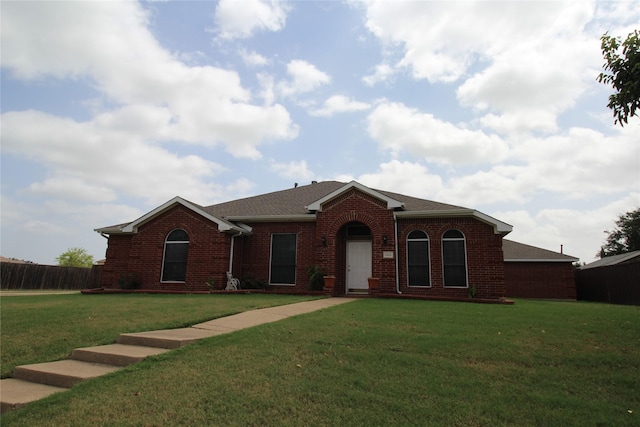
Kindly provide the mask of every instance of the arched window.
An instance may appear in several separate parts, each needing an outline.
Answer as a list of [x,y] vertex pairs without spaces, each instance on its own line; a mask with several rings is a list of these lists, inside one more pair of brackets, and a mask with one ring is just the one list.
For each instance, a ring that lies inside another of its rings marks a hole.
[[429,239],[425,232],[418,230],[414,230],[407,236],[407,262],[408,286],[430,286],[430,270],[429,247]]
[[177,229],[170,232],[165,240],[164,251],[162,275],[161,281],[166,282],[184,282],[186,277],[187,260],[188,256],[189,240],[187,233],[181,229]]
[[466,252],[465,237],[460,231],[451,229],[444,233],[442,240],[442,248],[444,279],[444,287],[467,287]]

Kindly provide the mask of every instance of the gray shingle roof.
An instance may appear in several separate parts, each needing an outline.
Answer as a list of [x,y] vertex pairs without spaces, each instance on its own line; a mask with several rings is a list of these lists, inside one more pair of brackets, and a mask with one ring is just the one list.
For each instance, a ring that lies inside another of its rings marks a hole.
[[503,252],[505,261],[520,262],[574,262],[579,259],[568,255],[516,242],[507,239],[503,239]]
[[347,183],[335,181],[325,181],[255,196],[235,200],[204,207],[177,197],[130,223],[115,225],[96,229],[99,233],[114,234],[133,231],[132,227],[143,223],[170,206],[177,203],[192,207],[204,215],[214,218],[217,222],[224,223],[226,229],[239,229],[243,228],[242,222],[283,220],[294,218],[298,220],[314,220],[315,216],[308,208],[314,203],[332,195],[336,190],[346,191],[352,188],[358,188],[364,191],[372,190],[380,195],[398,202],[392,205],[402,206],[402,214],[413,214],[422,216],[447,215],[476,216],[481,220],[494,226],[497,232],[506,234],[511,231],[511,226],[476,211],[459,206],[427,200],[381,190],[370,189],[355,182]]
[[623,254],[605,257],[601,259],[580,267],[580,269],[587,269],[600,267],[620,264],[630,262],[640,261],[640,250]]
[[[205,207],[203,209],[212,215],[224,218],[251,216],[290,215],[302,215],[310,212],[305,208],[315,201],[347,185],[346,183],[335,181],[325,181],[317,183],[251,197],[236,200]],[[412,197],[395,193],[380,190],[376,191],[404,203],[406,211],[439,210],[445,210],[466,209],[461,207]]]

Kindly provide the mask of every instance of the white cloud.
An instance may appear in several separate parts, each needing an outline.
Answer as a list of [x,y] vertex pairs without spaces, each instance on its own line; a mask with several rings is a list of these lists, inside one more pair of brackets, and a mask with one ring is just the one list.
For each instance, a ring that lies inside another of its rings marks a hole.
[[[161,47],[148,29],[147,13],[135,2],[106,2],[52,3],[11,2],[7,8],[2,7],[3,65],[20,77],[26,79],[49,75],[60,77],[89,77],[108,98],[124,106],[95,118],[97,123],[105,127],[107,131],[130,126],[126,130],[141,138],[141,144],[159,141],[172,141],[199,144],[211,147],[221,145],[236,157],[261,158],[257,147],[266,140],[291,139],[297,137],[298,129],[283,105],[251,105],[251,92],[242,87],[239,75],[235,72],[209,66],[188,66],[178,60]],[[77,42],[80,33],[84,43]],[[155,139],[147,142],[146,137]]]
[[263,66],[269,64],[269,59],[261,55],[254,51],[249,52],[245,49],[242,49],[238,52],[246,65],[252,67]]
[[432,200],[440,200],[436,197],[443,191],[443,183],[441,178],[436,174],[429,172],[428,168],[418,163],[414,163],[405,161],[391,160],[391,161],[380,165],[379,172],[363,174],[356,178],[357,181],[372,188],[382,189],[416,197]]
[[513,149],[511,156],[512,160],[520,164],[509,169],[508,174],[517,181],[519,190],[524,193],[531,193],[542,190],[557,193],[565,193],[567,198],[584,198],[636,190],[640,182],[640,171],[637,166],[640,156],[640,144],[638,146],[637,129],[616,129],[611,137],[591,129],[581,128],[571,128],[565,133],[544,138],[528,138],[520,141]]
[[331,82],[331,77],[327,74],[317,69],[314,65],[302,60],[292,60],[287,65],[287,73],[291,78],[287,81],[282,81],[277,84],[277,89],[281,96],[286,97],[294,97],[298,95],[310,92],[318,88]]
[[565,200],[582,200],[615,194],[625,194],[640,188],[640,170],[637,165],[640,160],[640,147],[637,143],[636,130],[618,129],[617,135],[608,137],[591,129],[573,128],[565,133],[552,137],[519,139],[510,150],[508,156],[501,164],[493,166],[487,170],[479,170],[469,173],[458,172],[446,180],[445,189],[438,195],[438,200],[470,206],[489,206],[496,203],[508,203],[523,205],[537,199],[562,195]]
[[73,177],[61,177],[57,178],[49,178],[42,182],[34,182],[28,187],[28,191],[33,194],[62,199],[67,199],[82,200],[90,202],[108,202],[116,199],[116,193],[111,189],[105,186],[99,185],[92,185],[81,179]]
[[24,232],[36,234],[57,235],[63,235],[66,230],[64,226],[47,221],[31,219],[23,223],[20,228]]
[[378,83],[387,81],[397,72],[394,68],[388,64],[379,64],[374,67],[374,72],[371,74],[363,77],[362,80],[367,86],[373,86]]
[[[628,3],[621,7],[597,4],[591,1],[566,2],[401,2],[371,1],[366,3],[366,24],[370,31],[385,43],[386,49],[401,53],[402,57],[395,69],[407,67],[415,79],[426,79],[431,82],[462,82],[456,92],[460,103],[484,114],[480,121],[482,125],[504,134],[518,134],[531,131],[552,132],[558,129],[556,121],[558,115],[575,105],[581,95],[591,86],[602,62],[599,50],[600,24],[592,21],[596,13],[613,18],[619,14],[621,8],[627,10],[626,23],[638,22],[639,12],[629,10]],[[364,80],[370,84],[378,80],[375,73]],[[387,58],[381,69],[389,62]]]
[[274,78],[272,75],[265,73],[258,73],[257,76],[260,88],[258,96],[264,100],[264,105],[267,106],[272,105],[275,101],[276,96],[275,91],[275,83]]
[[[214,197],[216,190],[207,180],[224,170],[222,166],[193,155],[177,156],[162,148],[145,143],[141,137],[131,136],[125,139],[119,130],[101,127],[100,120],[82,123],[33,111],[4,113],[1,118],[3,126],[2,139],[3,151],[41,162],[53,171],[55,179],[32,185],[30,190],[59,197],[63,183],[59,182],[60,177],[74,176],[75,190],[81,190],[74,197],[87,198],[89,189],[101,188],[101,194],[111,200],[114,192],[142,198],[152,203],[162,202],[178,194],[202,202]],[[162,181],[162,185],[158,185],[158,177],[171,177]],[[84,186],[78,187],[78,180],[84,181]]]
[[245,0],[241,1],[233,0],[220,0],[216,8],[214,17],[220,39],[227,40],[242,38],[248,38],[258,31],[270,31],[275,32],[280,30],[285,26],[287,15],[290,10],[290,6],[286,2],[274,0]]
[[270,170],[285,178],[296,180],[300,182],[305,182],[311,180],[315,175],[309,168],[307,163],[305,160],[299,161],[293,161],[286,163],[281,163],[271,160],[270,165]]
[[395,155],[406,152],[426,161],[449,164],[494,163],[504,159],[508,150],[507,143],[496,135],[488,135],[481,131],[460,128],[450,123],[439,120],[432,115],[423,113],[399,103],[383,102],[368,116],[368,134],[376,140],[382,149],[389,150]]
[[336,114],[361,111],[370,109],[371,105],[367,103],[356,101],[344,95],[334,95],[326,100],[321,108],[309,111],[312,116],[330,117]]
[[[463,76],[472,63],[485,56],[493,56],[525,41],[555,36],[560,32],[565,33],[584,24],[592,13],[592,6],[586,2],[575,3],[471,2],[398,2],[372,1],[367,3],[367,26],[372,33],[387,43],[400,45],[404,51],[404,57],[400,64],[411,68],[416,78],[425,78],[431,81],[454,81]],[[528,52],[522,52],[523,57]]]

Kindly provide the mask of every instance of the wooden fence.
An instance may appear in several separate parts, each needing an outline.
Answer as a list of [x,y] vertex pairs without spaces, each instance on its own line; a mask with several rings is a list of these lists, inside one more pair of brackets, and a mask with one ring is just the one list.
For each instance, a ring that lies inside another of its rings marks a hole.
[[62,290],[70,290],[95,288],[100,287],[100,282],[102,271],[102,265],[95,265],[90,268],[53,266],[36,264],[0,263],[0,285],[2,289],[29,290],[43,289]]
[[576,290],[578,300],[604,302],[616,304],[635,305],[640,305],[640,262],[634,262],[634,263],[606,266],[582,270],[578,269],[575,274],[576,280]]

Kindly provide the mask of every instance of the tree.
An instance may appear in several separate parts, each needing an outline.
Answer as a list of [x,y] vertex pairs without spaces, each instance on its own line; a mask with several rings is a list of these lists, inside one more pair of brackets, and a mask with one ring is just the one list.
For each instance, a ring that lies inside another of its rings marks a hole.
[[[607,85],[612,85],[616,93],[609,96],[609,102],[607,106],[613,111],[614,124],[618,123],[622,126],[627,123],[629,117],[636,115],[636,110],[640,109],[640,36],[638,30],[634,30],[623,42],[619,37],[613,37],[605,33],[601,38],[601,50],[606,62],[603,66],[606,71],[599,74],[596,80]],[[619,53],[622,46],[622,54]]]
[[609,256],[621,254],[637,250],[640,250],[640,207],[632,211],[620,215],[616,221],[617,228],[612,231],[605,231],[608,235],[605,245],[601,247],[599,256],[602,258]]
[[60,266],[78,267],[91,267],[94,261],[93,256],[87,253],[86,249],[80,248],[70,248],[65,252],[60,255],[56,260]]

